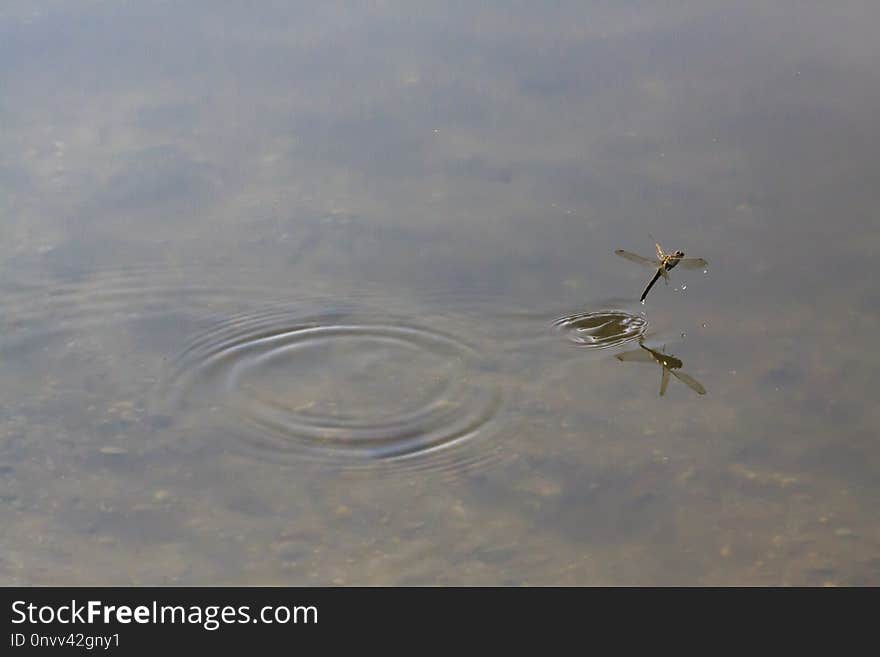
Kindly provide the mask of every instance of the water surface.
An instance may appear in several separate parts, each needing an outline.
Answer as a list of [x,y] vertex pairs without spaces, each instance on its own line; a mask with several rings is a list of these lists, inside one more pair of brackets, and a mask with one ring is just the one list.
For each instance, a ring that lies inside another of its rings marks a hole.
[[[0,582],[7,584],[880,584],[880,466],[876,278],[880,77],[874,3],[685,2],[662,8],[654,3],[315,3],[132,3],[13,0],[0,9],[0,506]],[[650,272],[614,256],[615,248],[651,255],[651,237],[710,263],[707,273],[676,270],[639,305]],[[673,356],[707,394],[674,380],[660,397],[661,368],[617,360],[641,344]]]

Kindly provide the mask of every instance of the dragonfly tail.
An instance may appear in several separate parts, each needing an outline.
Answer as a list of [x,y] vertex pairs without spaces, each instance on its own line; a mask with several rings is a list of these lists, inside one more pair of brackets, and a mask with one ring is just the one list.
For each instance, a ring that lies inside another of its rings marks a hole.
[[641,296],[640,301],[644,301],[646,297],[649,292],[661,275],[662,271],[661,269],[658,269],[654,276],[645,289]]

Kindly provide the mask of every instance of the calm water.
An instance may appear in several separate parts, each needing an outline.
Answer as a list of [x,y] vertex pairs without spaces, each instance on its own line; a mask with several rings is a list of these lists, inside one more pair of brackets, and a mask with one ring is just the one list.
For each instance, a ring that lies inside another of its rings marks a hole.
[[[0,11],[0,582],[6,584],[880,584],[880,483],[878,314],[880,53],[877,3],[730,2],[642,3],[394,3],[264,2],[258,12],[236,3],[6,0]],[[613,255],[617,247],[651,255],[651,237],[709,261],[707,272],[677,269],[638,304],[651,272]]]

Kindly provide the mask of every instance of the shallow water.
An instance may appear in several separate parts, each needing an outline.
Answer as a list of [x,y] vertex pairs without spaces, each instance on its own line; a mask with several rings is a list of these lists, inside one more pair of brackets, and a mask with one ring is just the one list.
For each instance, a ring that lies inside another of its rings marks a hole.
[[[680,3],[673,9],[638,3],[448,4],[373,3],[358,9],[331,3],[264,3],[259,12],[227,3],[13,2],[0,8],[0,399],[0,583],[13,584],[880,584],[878,352],[874,345],[880,321],[873,263],[880,247],[876,118],[880,94],[874,4]],[[637,302],[652,273],[614,255],[618,247],[651,256],[653,234],[668,249],[708,259],[707,272],[676,269]],[[662,397],[663,362],[673,372]]]

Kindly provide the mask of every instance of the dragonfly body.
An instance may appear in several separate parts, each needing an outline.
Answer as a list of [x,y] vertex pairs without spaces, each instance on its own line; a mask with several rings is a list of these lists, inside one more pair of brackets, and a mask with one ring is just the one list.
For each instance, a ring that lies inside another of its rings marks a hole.
[[679,250],[671,254],[663,254],[658,269],[654,276],[646,287],[641,296],[639,301],[644,301],[648,293],[659,278],[663,276],[665,280],[669,280],[667,274],[675,267],[684,256],[683,252]]
[[657,255],[656,259],[648,258],[620,249],[616,250],[616,254],[636,263],[656,268],[656,272],[640,297],[640,301],[644,301],[647,295],[661,275],[668,284],[668,273],[680,263],[683,267],[691,269],[704,267],[709,263],[701,258],[684,258],[684,251],[678,250],[671,253],[665,253],[659,243],[655,242]]

